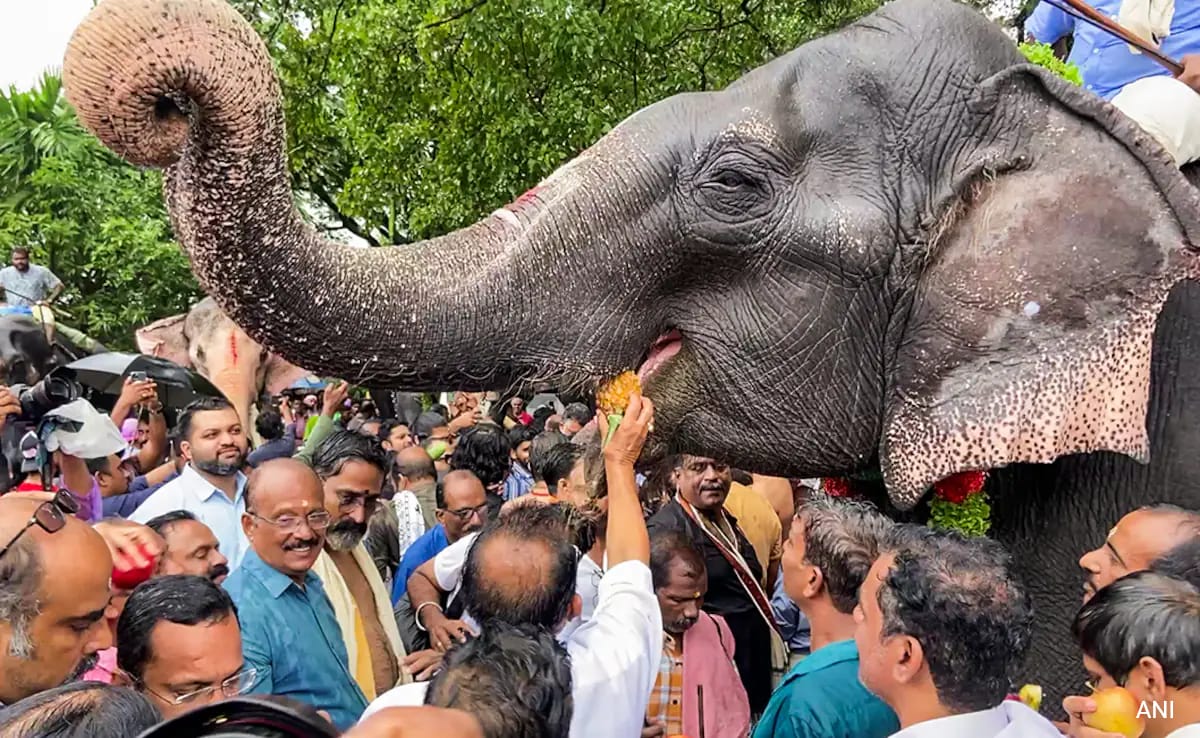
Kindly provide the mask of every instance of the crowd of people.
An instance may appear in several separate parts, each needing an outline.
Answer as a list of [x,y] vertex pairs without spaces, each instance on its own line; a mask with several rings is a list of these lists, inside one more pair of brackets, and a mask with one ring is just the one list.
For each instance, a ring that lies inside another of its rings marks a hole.
[[[606,446],[607,419],[552,396],[512,401],[488,416],[484,394],[457,392],[447,404],[388,418],[337,382],[321,393],[267,407],[257,416],[255,442],[223,398],[203,398],[184,408],[168,432],[152,381],[129,381],[109,417],[126,428],[127,450],[100,458],[58,458],[31,483],[18,477],[0,508],[0,735],[130,736],[199,707],[245,695],[268,695],[313,712],[347,735],[795,738],[814,736],[1112,736],[1085,724],[1098,707],[1083,691],[1063,702],[1069,720],[1056,725],[1012,696],[1034,620],[1028,595],[1000,544],[891,521],[866,502],[831,497],[813,480],[791,482],[742,473],[717,459],[681,455],[644,475],[634,468],[654,414],[651,401],[636,396]],[[1072,629],[1096,688],[1123,684],[1139,701],[1172,703],[1171,716],[1147,719],[1144,737],[1179,738],[1200,734],[1200,513],[1166,505],[1131,511],[1080,562],[1088,595]],[[12,393],[0,388],[0,411],[20,412]],[[437,733],[403,733],[428,720]]]

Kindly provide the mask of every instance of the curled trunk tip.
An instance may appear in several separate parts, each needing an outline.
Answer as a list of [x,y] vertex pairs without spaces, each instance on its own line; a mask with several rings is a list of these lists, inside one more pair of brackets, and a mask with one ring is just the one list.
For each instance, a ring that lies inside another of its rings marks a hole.
[[224,0],[106,0],[97,5],[74,32],[63,60],[63,79],[68,99],[75,107],[81,122],[108,147],[135,165],[165,167],[179,159],[189,134],[189,113],[194,113],[207,124],[237,128],[238,112],[278,104],[278,87],[267,50],[248,22]]

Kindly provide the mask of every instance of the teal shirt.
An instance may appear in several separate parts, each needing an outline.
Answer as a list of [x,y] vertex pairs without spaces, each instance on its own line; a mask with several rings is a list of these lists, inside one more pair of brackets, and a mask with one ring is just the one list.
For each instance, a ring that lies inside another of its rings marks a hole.
[[243,654],[246,666],[258,669],[257,682],[250,692],[290,697],[328,712],[334,724],[343,732],[354,726],[368,705],[348,669],[348,656],[332,606],[317,575],[308,571],[303,590],[285,575],[271,568],[251,549],[223,585],[237,605],[243,640]]
[[814,652],[799,663],[787,674],[773,693],[762,718],[755,727],[752,738],[886,738],[901,729],[897,717],[885,703],[865,689],[858,678],[859,658],[855,642],[851,639],[830,644]]

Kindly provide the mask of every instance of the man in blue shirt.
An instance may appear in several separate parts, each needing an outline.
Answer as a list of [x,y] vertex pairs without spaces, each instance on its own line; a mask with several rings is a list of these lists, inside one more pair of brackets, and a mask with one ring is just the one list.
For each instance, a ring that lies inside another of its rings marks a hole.
[[482,484],[475,475],[465,470],[458,470],[448,474],[443,482],[436,487],[436,517],[440,522],[416,540],[404,554],[393,582],[392,599],[393,605],[397,605],[406,593],[408,579],[421,565],[437,556],[441,551],[465,536],[481,529],[488,519],[486,492]]
[[[1052,44],[1069,35],[1075,36],[1069,60],[1079,67],[1085,87],[1112,103],[1159,140],[1181,166],[1200,157],[1200,94],[1186,83],[1172,77],[1169,71],[1143,53],[1134,51],[1121,39],[1089,23],[1079,20],[1043,0],[1026,22],[1026,32],[1035,41]],[[1200,51],[1200,2],[1165,3],[1148,0],[1091,0],[1096,10],[1120,23],[1144,39],[1156,44],[1165,55],[1181,60]]]
[[900,729],[897,717],[883,701],[866,690],[858,679],[859,655],[854,639],[858,591],[877,554],[879,543],[893,524],[867,505],[814,495],[797,511],[781,561],[785,590],[810,622],[811,654],[791,669],[778,686],[753,734],[754,738],[885,738]]
[[258,679],[253,692],[290,697],[327,712],[339,730],[347,730],[355,724],[368,704],[348,668],[348,655],[331,603],[312,568],[322,550],[331,515],[324,509],[323,485],[309,466],[293,458],[266,461],[253,473],[246,488],[242,526],[250,546],[240,566],[224,584],[239,609],[246,666],[257,670]]

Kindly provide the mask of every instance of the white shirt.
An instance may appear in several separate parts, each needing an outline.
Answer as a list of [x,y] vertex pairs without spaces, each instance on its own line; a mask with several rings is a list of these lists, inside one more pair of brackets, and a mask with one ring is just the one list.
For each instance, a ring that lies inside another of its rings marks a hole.
[[[591,619],[585,623],[570,626],[557,636],[570,655],[574,709],[569,738],[636,738],[640,733],[658,669],[662,646],[662,619],[649,568],[639,561],[626,561],[611,568],[600,581],[598,603]],[[379,697],[364,711],[363,720],[385,708],[423,705],[428,683],[417,683],[394,688]]]
[[1179,728],[1169,734],[1166,738],[1200,738],[1200,723],[1196,723]]
[[1006,700],[996,707],[988,710],[945,717],[913,725],[894,734],[891,738],[1062,738],[1062,734],[1049,720],[1022,703],[1010,700]]
[[177,478],[165,484],[138,507],[129,519],[143,524],[156,517],[177,510],[185,510],[194,514],[198,520],[208,526],[218,540],[221,553],[228,558],[230,571],[236,569],[249,546],[241,524],[241,515],[244,510],[244,493],[246,477],[239,472],[236,476],[236,500],[230,500],[226,494],[212,485],[188,463]]
[[426,532],[424,517],[419,500],[411,490],[405,490],[395,494],[392,503],[398,519],[399,553],[401,559],[412,544]]

